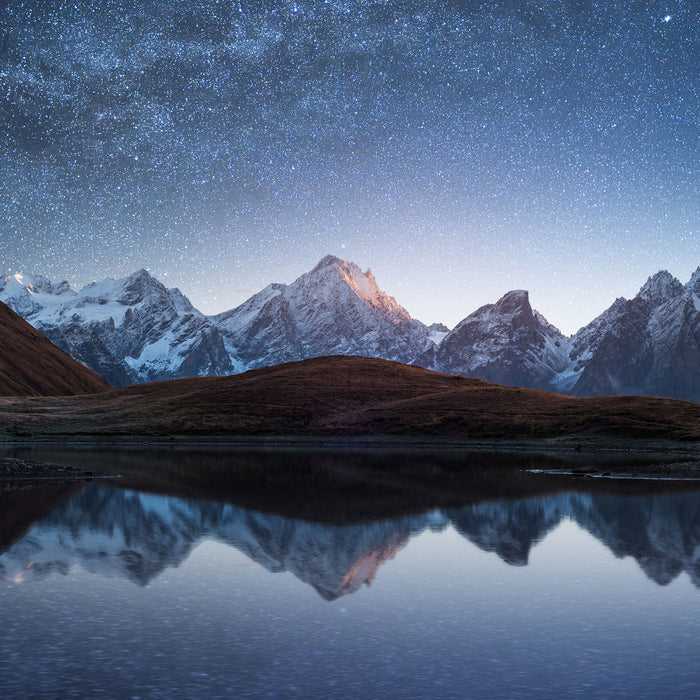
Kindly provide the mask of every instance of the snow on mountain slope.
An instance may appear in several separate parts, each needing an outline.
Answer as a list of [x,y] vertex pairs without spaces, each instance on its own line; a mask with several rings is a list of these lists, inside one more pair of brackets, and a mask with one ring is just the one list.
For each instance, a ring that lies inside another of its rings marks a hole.
[[0,280],[0,299],[16,312],[24,318],[44,312],[48,315],[55,314],[58,308],[76,294],[65,281],[57,285],[52,284],[48,279],[42,276],[34,276],[18,274],[4,275]]
[[700,313],[696,305],[695,292],[700,276],[700,267],[686,287],[666,271],[662,271],[649,278],[636,297],[631,300],[621,298],[590,324],[579,331],[572,339],[571,359],[579,370],[579,376],[570,391],[575,395],[624,394],[658,395],[700,401]]
[[567,370],[570,364],[568,357],[569,340],[565,337],[540,314],[531,308],[528,293],[523,290],[515,290],[506,294],[495,304],[485,305],[467,317],[445,336],[439,345],[418,358],[414,363],[432,369],[448,373],[466,375],[498,383],[544,389],[551,389],[554,378],[560,373]]
[[143,269],[125,278],[92,283],[75,293],[66,282],[55,286],[45,278],[19,275],[5,276],[0,284],[0,298],[59,347],[101,375],[113,386],[118,387],[136,382],[187,376],[231,373],[232,367],[219,333],[210,321],[193,307],[178,289],[167,289]]
[[432,323],[428,328],[429,334],[429,338],[436,346],[449,334],[450,330],[448,327],[443,324],[439,323]]
[[466,318],[436,346],[417,358],[413,363],[440,371],[471,376],[500,383],[550,390],[582,396],[609,394],[636,394],[657,395],[700,401],[700,267],[685,286],[666,271],[662,271],[649,278],[633,300],[617,299],[610,308],[570,338],[565,337],[530,306],[527,292],[520,290],[509,292],[495,304],[482,307]]
[[272,284],[237,308],[211,318],[224,337],[231,356],[250,368],[325,355],[360,355],[408,362],[432,345],[427,327],[410,317],[409,313],[392,298],[380,290],[370,270],[364,273],[356,265],[333,256],[325,256],[316,267],[289,285]]
[[691,277],[685,288],[690,294],[696,310],[700,311],[700,267],[698,267]]
[[201,315],[177,289],[167,289],[143,269],[125,278],[94,283],[75,293],[66,282],[55,285],[43,276],[8,275],[0,279],[0,298],[62,349],[104,377],[113,387],[149,380],[239,372],[251,368],[325,355],[361,355],[412,363],[444,372],[472,376],[500,383],[582,395],[615,394],[655,394],[700,401],[700,267],[685,286],[664,270],[651,277],[633,300],[617,299],[611,307],[569,339],[531,308],[527,291],[515,290],[470,314],[451,331],[437,323],[427,328],[379,288],[370,270],[363,273],[357,265],[329,255],[291,284],[271,284],[234,309],[212,317]]

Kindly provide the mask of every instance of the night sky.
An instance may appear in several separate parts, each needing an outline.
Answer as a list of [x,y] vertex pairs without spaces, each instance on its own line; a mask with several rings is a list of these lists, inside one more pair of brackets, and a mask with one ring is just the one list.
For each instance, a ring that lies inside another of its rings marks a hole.
[[649,275],[664,267],[685,282],[700,263],[699,96],[700,4],[689,0],[441,2],[327,0],[288,2],[74,0],[70,2],[4,0],[0,7],[0,268],[69,280],[74,287],[109,276],[119,278],[143,266],[168,286],[177,286],[206,314],[233,307],[271,281],[290,282],[329,252],[371,268],[380,286],[422,321],[454,323],[513,288],[529,288],[532,304],[566,333],[575,331],[620,296],[633,296]]

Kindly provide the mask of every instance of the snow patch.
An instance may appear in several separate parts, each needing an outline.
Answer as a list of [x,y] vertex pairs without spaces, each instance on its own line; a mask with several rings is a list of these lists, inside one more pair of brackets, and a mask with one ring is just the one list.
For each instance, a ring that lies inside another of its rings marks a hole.
[[428,336],[429,340],[435,344],[435,345],[439,345],[442,340],[450,333],[448,331],[431,330]]

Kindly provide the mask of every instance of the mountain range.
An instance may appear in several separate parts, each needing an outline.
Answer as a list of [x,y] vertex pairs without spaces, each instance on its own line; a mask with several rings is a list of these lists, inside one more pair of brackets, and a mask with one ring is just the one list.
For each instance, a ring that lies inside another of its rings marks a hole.
[[0,281],[0,299],[67,353],[99,374],[114,387],[170,378],[233,374],[260,367],[325,355],[356,355],[400,361],[451,374],[469,376],[499,383],[583,396],[607,394],[657,395],[700,401],[700,267],[685,286],[664,270],[650,277],[633,300],[618,298],[611,307],[571,337],[565,336],[530,305],[528,291],[512,290],[495,303],[478,308],[451,330],[439,324],[427,325],[413,318],[398,302],[380,289],[370,269],[363,273],[357,265],[329,255],[291,284],[271,284],[234,309],[211,317],[200,313],[178,289],[168,289],[143,269],[121,280],[109,279],[74,291],[66,281],[56,284],[41,276],[5,275]]

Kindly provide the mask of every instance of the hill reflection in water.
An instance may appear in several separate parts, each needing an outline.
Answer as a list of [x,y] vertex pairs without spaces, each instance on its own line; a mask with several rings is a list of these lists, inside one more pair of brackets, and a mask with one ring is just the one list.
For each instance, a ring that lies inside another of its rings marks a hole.
[[700,492],[635,496],[623,496],[572,491],[517,499],[488,500],[457,508],[434,509],[420,514],[353,524],[326,524],[251,510],[225,502],[178,498],[122,489],[96,482],[79,491],[65,490],[47,499],[47,513],[18,532],[16,520],[24,498],[35,503],[38,497],[31,491],[0,496],[0,533],[0,576],[14,582],[29,582],[56,574],[68,574],[76,567],[108,577],[121,577],[144,587],[169,567],[178,567],[202,541],[213,540],[234,547],[272,573],[288,571],[330,601],[351,593],[381,574],[381,566],[400,552],[412,538],[427,531],[438,532],[451,528],[482,550],[493,553],[512,566],[527,566],[532,548],[567,518],[591,534],[619,557],[633,557],[647,576],[659,585],[666,585],[685,571],[695,586],[700,588]]

